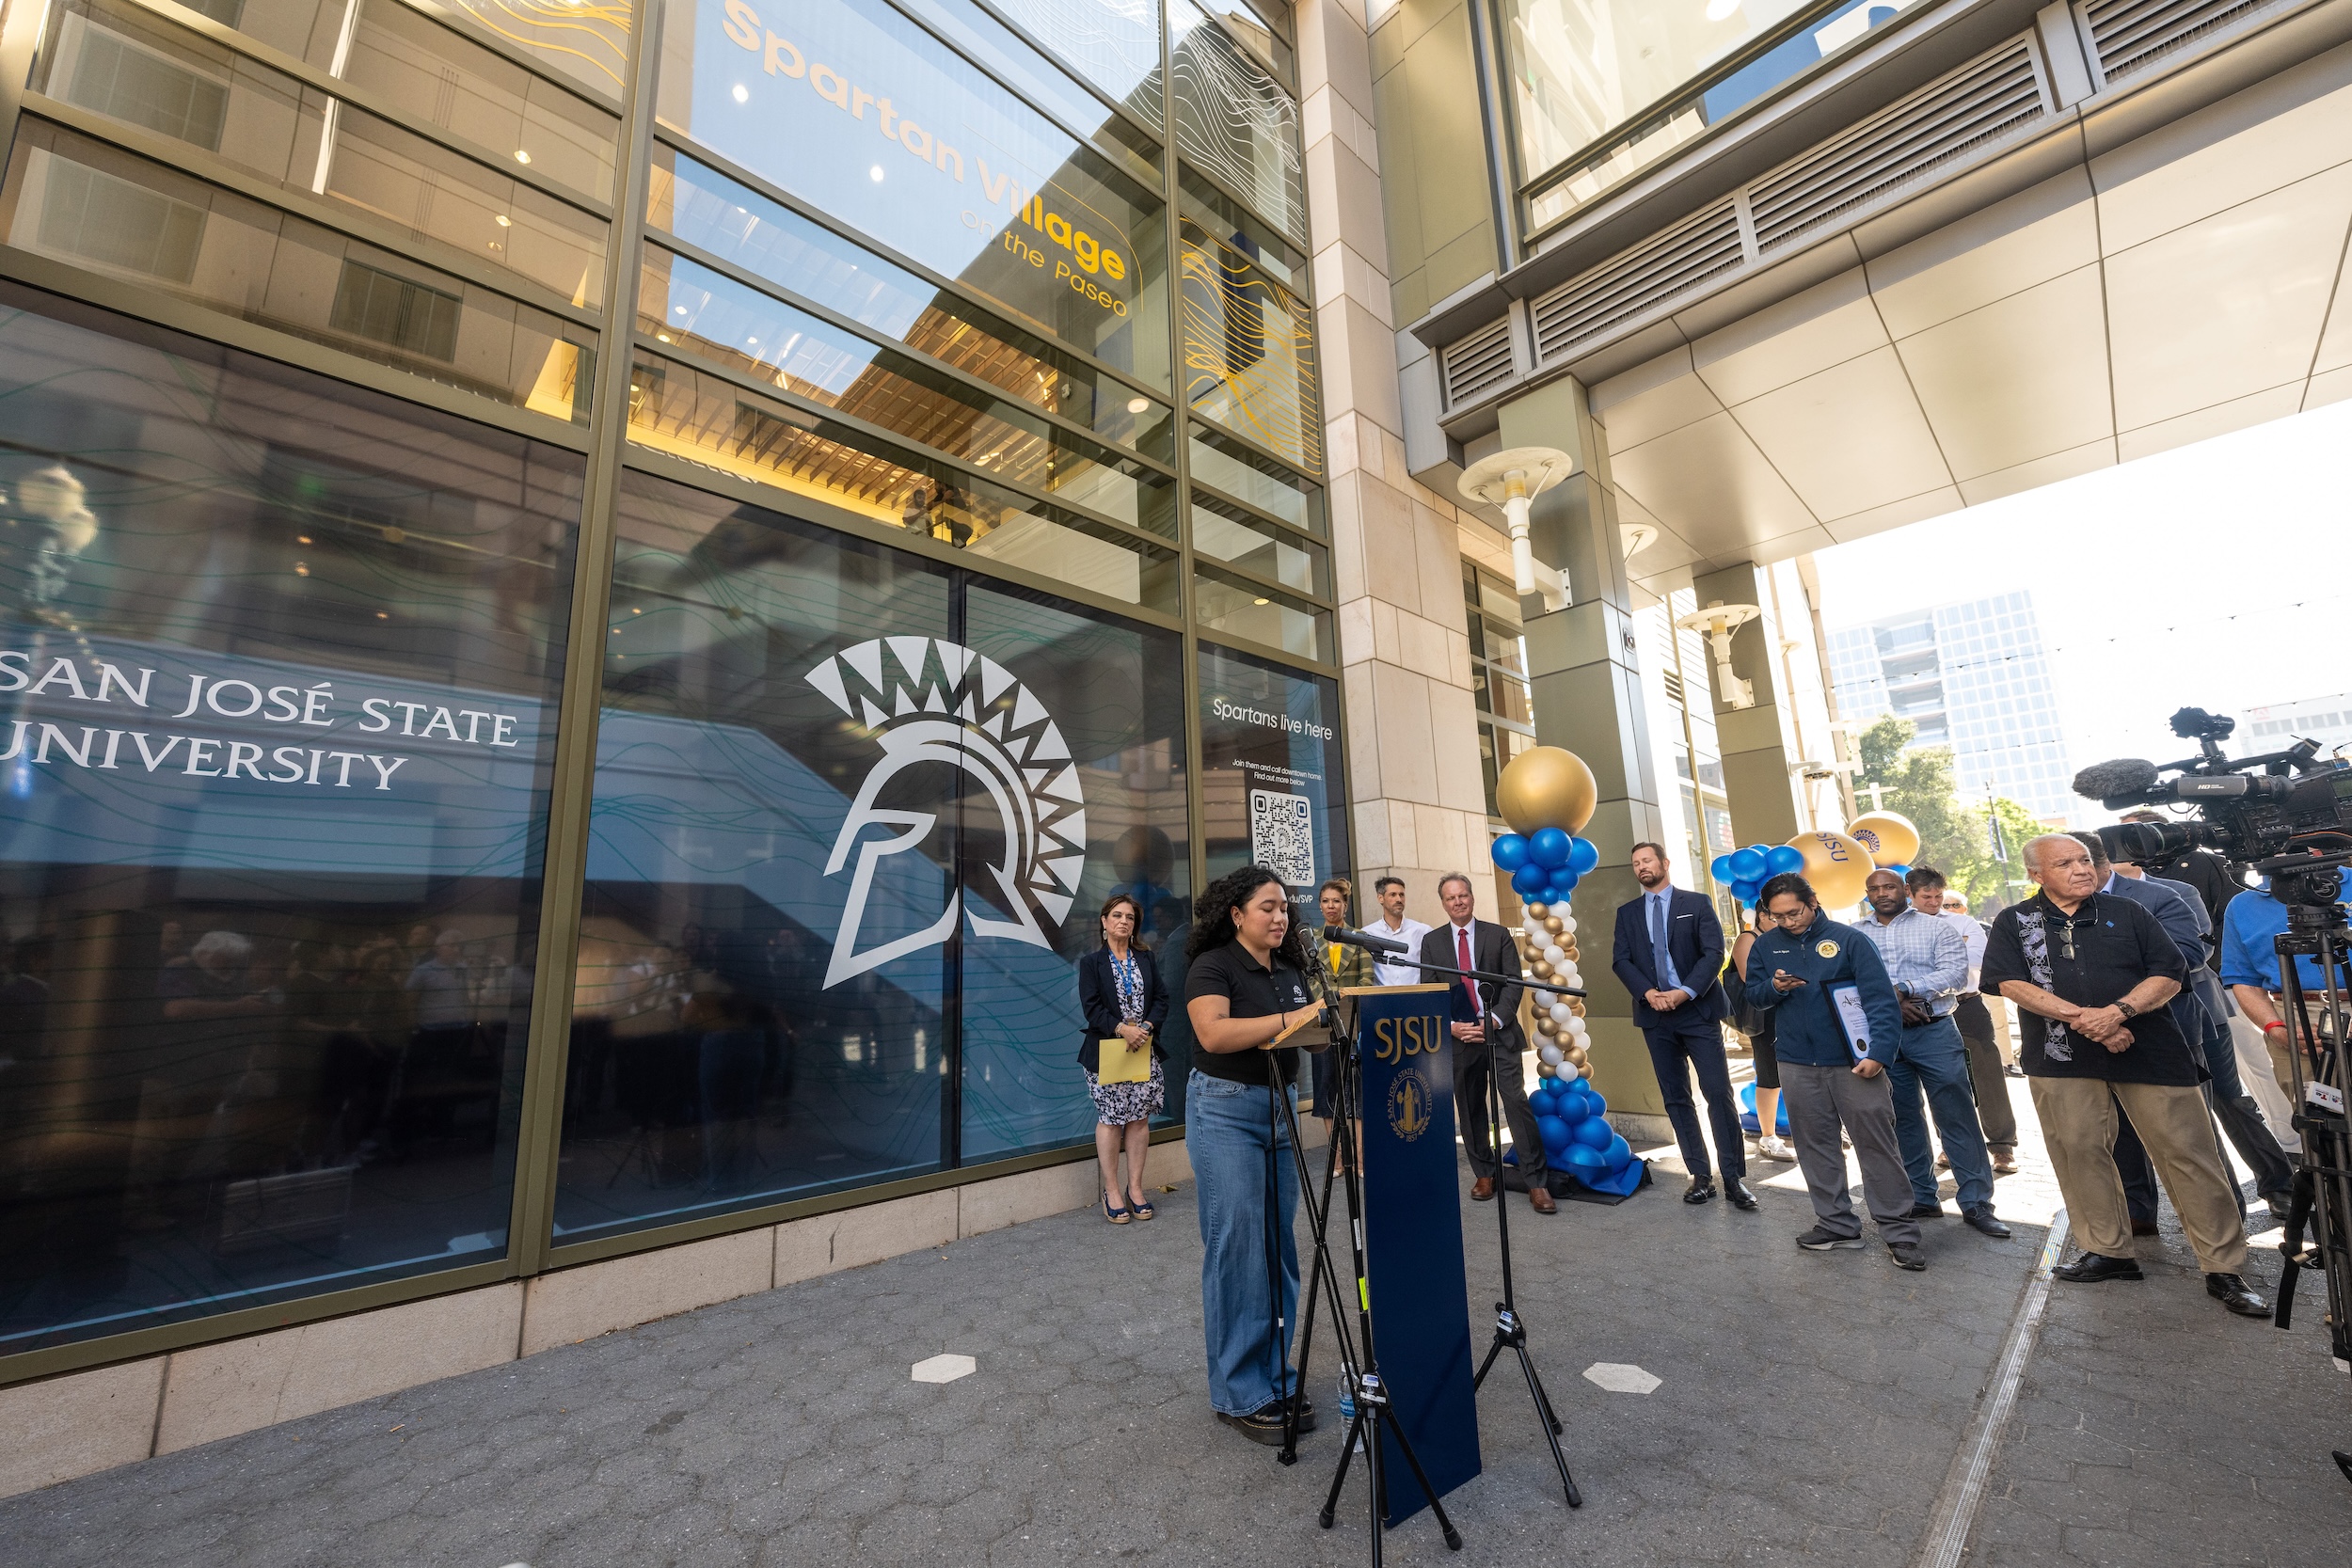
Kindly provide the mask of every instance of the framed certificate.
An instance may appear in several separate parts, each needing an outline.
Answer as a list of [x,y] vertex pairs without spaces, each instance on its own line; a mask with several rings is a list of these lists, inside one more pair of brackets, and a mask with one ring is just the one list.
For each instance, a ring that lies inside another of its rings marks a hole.
[[1850,982],[1833,985],[1829,990],[1830,998],[1853,1056],[1857,1063],[1868,1055],[1870,1044],[1868,1021],[1856,985]]

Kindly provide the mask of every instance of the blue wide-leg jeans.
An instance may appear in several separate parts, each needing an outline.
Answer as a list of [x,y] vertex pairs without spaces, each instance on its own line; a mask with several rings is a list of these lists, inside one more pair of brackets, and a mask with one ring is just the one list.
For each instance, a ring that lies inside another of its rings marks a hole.
[[[1210,1396],[1215,1410],[1232,1416],[1250,1415],[1290,1389],[1286,1366],[1289,1328],[1295,1317],[1300,1274],[1294,1228],[1298,1181],[1286,1122],[1279,1117],[1267,1088],[1213,1077],[1196,1070],[1190,1075],[1186,1106],[1186,1148],[1197,1183],[1199,1221],[1203,1247],[1201,1290]],[[1275,1332],[1269,1275],[1279,1275],[1281,1332]],[[1276,1252],[1269,1268],[1269,1209]],[[1268,1153],[1273,1155],[1272,1192],[1268,1182]]]

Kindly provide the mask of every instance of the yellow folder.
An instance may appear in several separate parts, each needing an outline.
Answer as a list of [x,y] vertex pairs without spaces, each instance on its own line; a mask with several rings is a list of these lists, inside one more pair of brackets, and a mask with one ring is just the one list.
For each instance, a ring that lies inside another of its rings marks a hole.
[[1149,1082],[1152,1054],[1149,1044],[1130,1049],[1124,1037],[1113,1037],[1099,1041],[1099,1066],[1097,1077],[1098,1084],[1144,1083]]

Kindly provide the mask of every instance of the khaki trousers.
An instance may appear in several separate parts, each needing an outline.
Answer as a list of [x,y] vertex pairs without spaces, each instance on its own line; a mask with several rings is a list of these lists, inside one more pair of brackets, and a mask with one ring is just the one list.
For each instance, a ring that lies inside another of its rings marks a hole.
[[2151,1157],[2204,1273],[2242,1273],[2248,1255],[2247,1243],[2201,1093],[2195,1087],[2034,1076],[2028,1082],[2058,1181],[2082,1248],[2107,1256],[2131,1257],[2132,1236],[2123,1189],[2113,1157],[2119,1101]]

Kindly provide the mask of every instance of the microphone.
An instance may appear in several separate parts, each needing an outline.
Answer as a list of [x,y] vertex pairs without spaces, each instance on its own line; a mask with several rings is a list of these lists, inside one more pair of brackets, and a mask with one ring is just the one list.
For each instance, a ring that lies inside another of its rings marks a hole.
[[1373,935],[1364,931],[1352,929],[1336,925],[1327,925],[1323,928],[1322,939],[1327,942],[1334,942],[1356,947],[1378,954],[1406,955],[1411,952],[1408,943],[1399,940]]
[[2126,758],[2101,762],[2083,768],[2074,775],[2072,786],[2076,795],[2096,800],[2104,800],[2116,797],[2143,795],[2156,786],[2158,771],[2155,765],[2146,760]]

